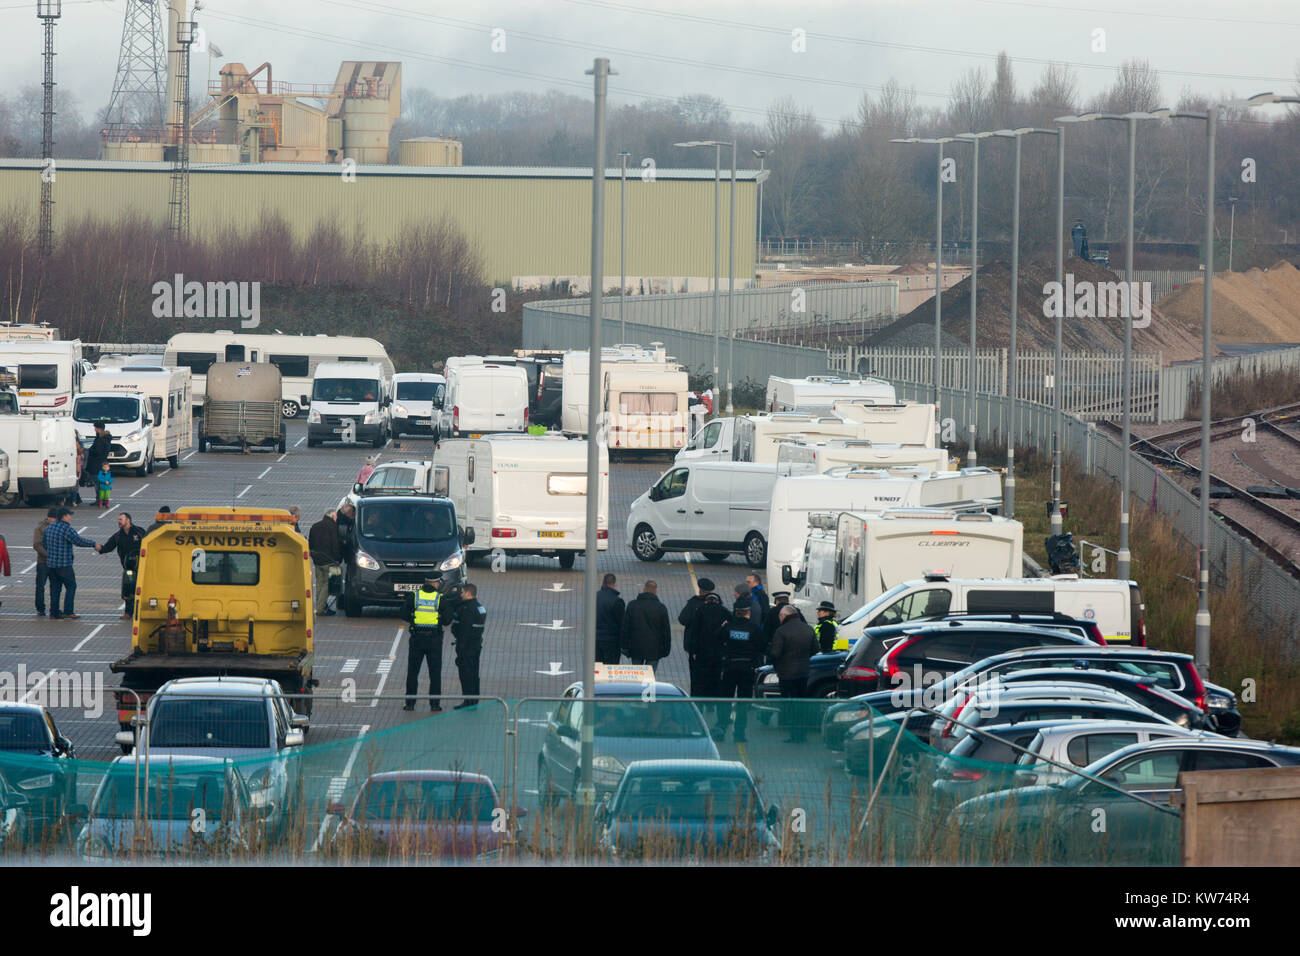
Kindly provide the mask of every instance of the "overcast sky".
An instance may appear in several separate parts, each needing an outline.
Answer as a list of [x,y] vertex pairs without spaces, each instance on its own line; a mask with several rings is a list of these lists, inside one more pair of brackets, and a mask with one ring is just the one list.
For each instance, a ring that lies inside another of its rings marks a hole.
[[[341,59],[401,60],[405,88],[424,87],[444,96],[552,88],[587,95],[591,81],[583,75],[595,55],[608,56],[616,72],[609,87],[614,102],[706,92],[724,99],[736,120],[758,121],[771,101],[787,93],[828,123],[852,114],[863,90],[874,90],[892,77],[916,89],[921,106],[943,105],[952,82],[969,67],[992,69],[993,56],[1005,49],[1014,60],[1018,87],[1027,93],[1047,60],[1065,60],[1076,67],[1084,97],[1109,85],[1116,65],[1131,57],[1147,57],[1161,73],[1166,101],[1172,103],[1184,87],[1209,94],[1293,91],[1300,52],[1300,6],[1293,0],[886,0],[661,0],[636,4],[620,0],[535,0],[531,2],[416,0],[207,0],[196,18],[223,57],[193,56],[194,92],[222,61],[239,60],[250,68],[270,59],[276,81],[331,83]],[[107,104],[116,68],[126,0],[63,0],[64,13],[56,31],[58,83],[76,97],[86,114]],[[0,81],[11,91],[41,80],[41,41],[34,1],[0,0]]]

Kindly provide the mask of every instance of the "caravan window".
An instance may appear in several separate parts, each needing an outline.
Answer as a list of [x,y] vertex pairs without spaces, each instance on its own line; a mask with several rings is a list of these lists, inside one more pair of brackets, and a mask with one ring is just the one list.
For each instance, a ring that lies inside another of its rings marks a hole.
[[585,495],[587,488],[587,476],[583,474],[548,474],[547,479],[547,492],[551,495]]
[[674,415],[678,409],[678,396],[674,393],[626,392],[621,392],[619,396],[619,408],[621,413],[626,414],[655,415]]
[[30,365],[24,364],[19,366],[18,373],[18,384],[20,389],[58,389],[58,365]]
[[268,361],[277,367],[283,377],[300,377],[305,378],[310,376],[310,362],[308,356],[271,354]]
[[181,367],[188,367],[194,375],[206,375],[210,367],[217,359],[216,355],[211,353],[179,352],[176,356],[176,364]]
[[162,401],[161,397],[150,397],[150,406],[154,424],[160,424],[162,421]]

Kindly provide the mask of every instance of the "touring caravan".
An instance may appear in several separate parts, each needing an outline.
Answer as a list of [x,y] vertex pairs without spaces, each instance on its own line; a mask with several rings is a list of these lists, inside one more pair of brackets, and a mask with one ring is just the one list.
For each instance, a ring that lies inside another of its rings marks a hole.
[[[613,451],[682,449],[686,444],[689,402],[689,375],[658,347],[643,349],[637,346],[620,346],[601,350],[601,403],[609,448]],[[562,387],[562,429],[567,435],[588,435],[589,352],[569,352],[564,357]]]
[[766,410],[770,412],[785,411],[829,411],[837,401],[859,401],[890,405],[898,404],[893,384],[878,378],[848,379],[827,375],[795,379],[769,376],[766,393]]
[[914,466],[933,472],[951,470],[951,463],[945,449],[909,444],[882,444],[860,439],[840,439],[817,442],[795,438],[782,439],[777,448],[777,464],[779,474],[786,475],[823,473],[838,467],[886,468]]
[[16,370],[18,377],[18,395],[20,411],[29,413],[70,416],[73,397],[83,389],[82,379],[85,372],[82,357],[82,343],[78,340],[48,340],[40,337],[11,339],[0,338],[0,366]]
[[319,335],[247,334],[230,331],[210,332],[179,333],[169,338],[161,365],[187,367],[192,373],[193,403],[196,410],[201,406],[206,386],[206,370],[215,362],[268,363],[280,368],[282,384],[282,414],[287,418],[294,418],[310,406],[313,380],[317,366],[323,363],[378,363],[390,379],[396,371],[383,345],[373,338]]
[[[479,439],[444,439],[438,444],[433,461],[433,481],[445,480],[448,494],[465,527],[475,532],[466,552],[471,558],[493,554],[557,556],[561,568],[572,568],[578,555],[586,552],[587,442],[550,435],[491,434]],[[603,446],[600,450],[600,470],[597,535],[597,551],[608,549],[609,491],[608,455]],[[436,473],[445,468],[446,476],[441,480]]]
[[193,446],[193,421],[190,412],[192,401],[192,379],[188,369],[153,366],[126,366],[119,369],[95,370],[86,375],[84,385],[88,391],[144,394],[149,400],[154,440],[153,455],[155,459],[166,458],[172,468],[178,468],[182,453]]

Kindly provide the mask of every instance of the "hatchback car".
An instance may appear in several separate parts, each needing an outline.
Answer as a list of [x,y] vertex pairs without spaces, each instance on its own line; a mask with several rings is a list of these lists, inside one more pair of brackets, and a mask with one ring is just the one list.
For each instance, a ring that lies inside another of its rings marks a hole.
[[25,816],[26,823],[34,831],[42,831],[61,820],[68,806],[76,800],[75,750],[71,741],[60,734],[48,709],[42,705],[29,703],[0,702],[0,751],[4,756],[0,765],[10,785],[28,800]]
[[770,861],[782,846],[776,831],[781,815],[775,804],[765,809],[752,776],[745,764],[732,760],[640,760],[630,763],[617,790],[597,809],[598,846],[612,856],[669,859],[691,858],[719,862],[754,860]]
[[[681,689],[670,683],[596,682],[593,704],[594,742],[593,783],[598,801],[618,788],[627,767],[634,761],[661,759],[682,759],[719,760],[719,753],[700,711]],[[542,804],[552,804],[563,798],[574,798],[581,779],[581,736],[586,704],[582,699],[582,683],[574,683],[564,692],[564,699],[547,718],[544,741],[537,758],[538,792]]]

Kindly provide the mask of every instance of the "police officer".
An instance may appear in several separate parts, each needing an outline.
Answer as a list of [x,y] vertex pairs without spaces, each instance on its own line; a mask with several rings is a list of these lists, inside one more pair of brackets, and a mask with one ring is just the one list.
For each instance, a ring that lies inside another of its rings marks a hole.
[[818,623],[815,628],[818,640],[820,653],[830,653],[834,648],[835,641],[838,635],[839,623],[835,618],[837,610],[831,601],[822,601],[817,608]]
[[456,650],[456,661],[464,700],[454,709],[462,709],[475,706],[480,692],[480,681],[479,668],[487,611],[478,599],[475,585],[467,583],[456,593],[456,588],[444,598],[441,611],[452,620],[451,628]]
[[735,711],[735,724],[734,741],[740,743],[745,742],[750,704],[742,702],[753,698],[754,670],[761,657],[761,650],[758,645],[761,631],[759,624],[751,619],[751,600],[747,598],[736,601],[731,617],[723,626],[722,661],[719,696],[729,702],[718,704],[717,723],[711,734],[716,741],[724,740],[731,718],[731,697],[739,698]]
[[422,663],[428,661],[430,709],[434,712],[441,712],[442,708],[437,698],[441,693],[441,677],[443,630],[442,599],[440,574],[436,572],[425,580],[421,588],[415,592],[410,611],[409,624],[405,711],[413,711]]

